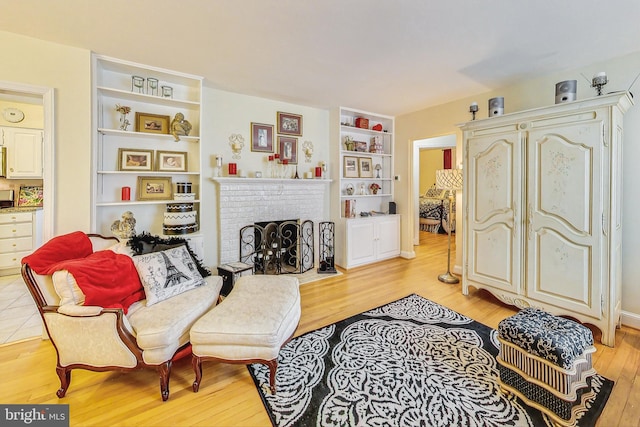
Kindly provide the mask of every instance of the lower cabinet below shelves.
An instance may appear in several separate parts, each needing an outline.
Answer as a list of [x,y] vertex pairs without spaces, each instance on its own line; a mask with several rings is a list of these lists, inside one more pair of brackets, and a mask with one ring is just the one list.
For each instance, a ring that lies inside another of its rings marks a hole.
[[337,265],[346,269],[375,262],[385,259],[396,257],[400,255],[400,215],[382,215],[370,217],[343,219],[339,222],[336,234],[336,245]]

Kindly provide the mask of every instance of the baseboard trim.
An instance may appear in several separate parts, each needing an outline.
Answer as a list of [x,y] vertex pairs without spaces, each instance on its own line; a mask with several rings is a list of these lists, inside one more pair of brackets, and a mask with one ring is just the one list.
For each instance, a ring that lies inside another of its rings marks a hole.
[[400,256],[402,258],[407,259],[411,259],[416,258],[416,254],[415,251],[401,251]]
[[621,316],[621,323],[626,326],[631,327],[636,329],[640,329],[640,314],[633,313],[622,311]]

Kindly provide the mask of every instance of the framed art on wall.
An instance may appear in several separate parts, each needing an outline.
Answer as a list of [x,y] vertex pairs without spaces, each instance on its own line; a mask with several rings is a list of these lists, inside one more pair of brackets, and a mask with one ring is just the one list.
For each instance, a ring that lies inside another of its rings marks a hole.
[[344,171],[343,173],[345,178],[359,178],[358,171],[358,157],[345,156],[343,159],[343,163]]
[[169,134],[169,130],[170,116],[160,115],[147,113],[135,112],[135,131],[138,132],[148,133],[165,134]]
[[156,168],[157,171],[180,172],[187,172],[187,152],[161,151],[157,151],[157,155]]
[[289,164],[297,164],[298,140],[297,138],[281,136],[278,136],[278,143],[280,158],[280,162],[287,160]]
[[173,200],[172,181],[172,177],[143,176],[139,176],[137,183],[137,192],[136,192],[138,200]]
[[359,164],[359,177],[364,178],[372,178],[373,176],[372,158],[367,158],[361,157],[362,158],[358,158]]
[[138,149],[118,148],[118,170],[123,171],[153,171],[153,150],[142,150]]
[[296,136],[302,136],[302,115],[294,114],[290,113],[279,112],[277,113],[278,133],[280,134]]
[[272,125],[251,122],[251,151],[260,152],[266,152],[271,153],[274,151],[273,146],[273,134],[274,126]]

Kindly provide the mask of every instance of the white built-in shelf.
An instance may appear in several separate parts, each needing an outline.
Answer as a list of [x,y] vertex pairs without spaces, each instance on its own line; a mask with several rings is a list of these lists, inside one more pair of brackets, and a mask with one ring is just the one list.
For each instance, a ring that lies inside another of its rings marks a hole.
[[[101,86],[97,87],[97,89],[102,95],[116,97],[122,100],[148,102],[158,105],[163,105],[179,107],[198,107],[200,103],[199,102],[158,96],[118,89]],[[160,88],[158,88],[159,92]]]
[[[125,131],[117,129],[99,128],[98,132],[104,135],[127,136],[146,138],[157,140],[174,140],[174,136],[170,134],[161,134],[146,132]],[[180,140],[188,141],[193,142],[199,142],[200,138],[197,136],[180,136]]]
[[165,176],[188,175],[199,175],[199,172],[179,172],[157,171],[120,171],[104,170],[100,170],[95,173],[103,175],[118,175],[153,176]]
[[100,206],[104,207],[111,206],[120,206],[143,205],[159,205],[187,203],[198,203],[200,202],[199,198],[194,200],[187,201],[175,200],[163,200],[141,201],[132,200],[130,201],[102,202],[96,203],[96,206]]

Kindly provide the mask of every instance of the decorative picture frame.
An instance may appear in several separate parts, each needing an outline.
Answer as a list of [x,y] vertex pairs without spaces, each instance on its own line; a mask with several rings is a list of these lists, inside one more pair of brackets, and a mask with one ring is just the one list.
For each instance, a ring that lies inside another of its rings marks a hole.
[[367,143],[364,141],[354,141],[354,151],[359,152],[367,152]]
[[146,200],[173,200],[173,186],[171,177],[141,176],[139,176],[137,182],[137,200],[143,201]]
[[175,172],[186,172],[188,169],[188,156],[187,152],[169,151],[157,151],[156,168],[157,171]]
[[43,186],[33,186],[27,185],[25,186],[20,186],[17,205],[20,207],[43,207]]
[[296,136],[302,136],[303,115],[281,112],[277,112],[278,133],[280,134]]
[[154,150],[148,150],[132,149],[124,148],[118,148],[118,170],[123,171],[153,171]]
[[274,125],[264,124],[251,122],[251,151],[258,152],[264,152],[271,153],[274,151],[273,142]]
[[343,156],[343,174],[344,178],[359,178],[359,171],[358,158],[350,156]]
[[153,114],[148,113],[136,112],[135,115],[135,132],[161,134],[169,134],[170,116]]
[[361,157],[359,158],[358,159],[358,163],[359,177],[362,178],[373,178],[373,173],[372,158]]
[[289,164],[298,164],[298,138],[283,136],[278,136],[278,152],[280,155],[280,162],[286,159]]

